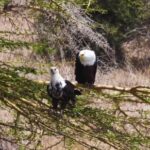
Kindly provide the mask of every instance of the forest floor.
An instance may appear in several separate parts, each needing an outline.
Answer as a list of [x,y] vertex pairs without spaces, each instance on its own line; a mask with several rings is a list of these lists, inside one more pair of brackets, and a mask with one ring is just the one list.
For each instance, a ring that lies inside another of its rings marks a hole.
[[74,82],[74,63],[70,62],[57,62],[48,63],[39,58],[33,59],[29,53],[13,52],[9,52],[5,51],[0,53],[0,87],[1,91],[0,98],[1,99],[0,106],[0,134],[1,132],[0,141],[0,148],[9,150],[26,149],[38,149],[42,150],[51,149],[61,149],[59,150],[67,149],[80,150],[87,149],[114,150],[112,149],[131,150],[137,149],[144,150],[150,150],[150,88],[148,87],[150,82],[150,74],[149,70],[142,71],[138,71],[130,69],[111,69],[107,72],[103,73],[98,69],[95,86],[95,88],[90,89],[90,88],[78,86],[82,91],[82,95],[78,97],[76,109],[71,110],[67,109],[63,116],[57,115],[50,111],[51,102],[46,92],[46,83],[50,80],[49,71],[50,66],[58,66],[63,77],[73,82]]

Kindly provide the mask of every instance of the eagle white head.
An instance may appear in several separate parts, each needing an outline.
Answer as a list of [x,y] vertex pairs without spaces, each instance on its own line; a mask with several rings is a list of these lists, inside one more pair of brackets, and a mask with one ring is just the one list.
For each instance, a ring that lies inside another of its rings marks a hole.
[[94,65],[94,64],[96,60],[96,55],[94,51],[90,50],[81,50],[79,53],[79,58],[81,63],[85,66],[89,66]]
[[51,67],[50,70],[51,76],[53,76],[60,73],[59,72],[59,71],[57,67]]
[[62,88],[65,87],[66,83],[64,78],[61,76],[57,67],[51,67],[50,69],[51,79],[51,83],[54,88],[56,85],[56,84],[60,83]]

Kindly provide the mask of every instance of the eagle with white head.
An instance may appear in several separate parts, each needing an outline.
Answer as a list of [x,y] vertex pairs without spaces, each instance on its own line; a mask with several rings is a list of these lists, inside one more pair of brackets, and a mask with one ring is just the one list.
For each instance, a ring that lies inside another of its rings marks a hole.
[[52,105],[53,109],[57,110],[59,105],[61,110],[64,110],[68,104],[71,104],[74,108],[74,106],[76,102],[76,95],[80,95],[82,93],[79,90],[75,89],[75,87],[70,81],[66,80],[60,75],[59,71],[56,67],[52,67],[50,68],[51,80],[48,86],[47,85],[47,90],[48,94],[52,99]]
[[97,60],[95,52],[92,50],[82,50],[78,53],[77,53],[76,57],[75,70],[75,78],[78,83],[82,84],[86,84],[93,85],[95,81],[95,79],[97,68]]

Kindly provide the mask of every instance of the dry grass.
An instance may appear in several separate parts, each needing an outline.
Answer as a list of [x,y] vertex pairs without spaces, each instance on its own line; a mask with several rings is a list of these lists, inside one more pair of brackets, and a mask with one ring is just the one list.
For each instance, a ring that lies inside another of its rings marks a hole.
[[[96,80],[95,84],[105,85],[109,85],[125,87],[130,87],[134,86],[141,85],[149,86],[150,80],[149,75],[150,77],[150,70],[146,69],[143,71],[136,70],[131,68],[126,68],[128,69],[111,69],[107,72],[102,71],[104,70],[98,69],[96,76]],[[56,64],[59,68],[60,71],[64,78],[65,78],[73,82],[75,82],[74,71],[74,66],[73,62],[72,64],[67,63],[63,63],[58,65]]]
[[[128,60],[130,62],[128,67],[125,69],[114,69],[110,68],[108,72],[104,72],[104,71],[99,69],[96,76],[96,80],[95,84],[105,85],[109,85],[125,87],[130,87],[134,86],[141,85],[149,86],[150,80],[150,71],[147,66],[142,65],[144,69],[135,69],[131,63],[134,56],[139,59],[144,58],[148,58],[147,52],[149,51],[148,41],[145,41],[145,44],[140,46],[139,47],[138,42],[134,41],[131,43],[126,43],[125,47],[126,49],[126,56],[130,56]],[[38,74],[27,73],[27,74],[20,72],[20,76],[23,76],[32,80],[39,80],[46,81],[50,80],[49,71],[50,66],[56,66],[59,68],[60,72],[65,79],[75,82],[74,69],[74,61],[70,62],[48,62],[36,55],[30,50],[24,49],[17,49],[13,51],[7,50],[0,53],[0,62],[2,62],[19,67],[21,66],[34,68]],[[133,103],[132,105],[126,102],[122,102],[120,108],[124,111],[131,117],[138,117],[141,115],[137,112],[144,111],[142,112],[150,111],[149,105],[143,104],[139,104]],[[41,145],[42,143],[43,150],[49,149],[56,150],[61,150],[66,149],[64,142],[61,142],[61,137],[47,136],[43,136]],[[91,104],[90,102],[89,106],[99,108],[102,110],[110,110],[114,108],[113,103],[108,99],[98,99],[90,97]],[[1,116],[0,120],[4,122],[10,122],[13,118],[12,112],[11,114],[9,110],[4,109],[0,109],[0,116]],[[10,143],[0,139],[0,149],[2,145],[2,147],[8,150],[17,150],[18,146]],[[1,25],[0,30],[13,31],[10,23],[6,22],[5,18],[0,18],[1,21],[0,24]],[[24,35],[19,36],[19,37],[15,35],[11,36],[8,35],[9,39],[21,39],[25,40],[26,39],[30,41],[35,39],[31,39],[30,36]],[[20,31],[24,32],[24,28],[26,31],[30,31],[26,23],[22,26],[20,20]],[[87,149],[77,144],[72,148],[75,150],[85,150]],[[108,146],[103,143],[101,145],[98,143],[101,148],[105,150],[110,149]],[[132,133],[132,127],[126,125],[126,130]],[[52,147],[51,146],[56,144],[59,142],[61,143],[56,146]],[[4,22],[8,26],[3,26]],[[144,50],[144,45],[146,46]]]
[[[123,48],[125,49],[125,53],[129,66],[125,69],[110,69],[110,71],[105,73],[99,69],[97,73],[96,80],[96,84],[98,84],[120,86],[126,87],[126,86],[149,85],[150,81],[150,70],[148,69],[150,65],[150,55],[149,50],[150,44],[150,40],[148,37],[140,36],[130,41],[123,44]],[[12,64],[16,66],[25,66],[37,69],[38,73],[37,75],[31,74],[26,74],[25,77],[35,80],[41,80],[46,81],[50,79],[49,74],[49,68],[51,65],[58,66],[60,71],[64,78],[69,80],[73,82],[75,81],[74,72],[74,62],[70,63],[71,62],[62,62],[64,63],[56,62],[48,63],[43,59],[34,54],[31,50],[23,49],[19,50],[0,52],[0,61],[6,62]],[[27,18],[28,13],[24,10],[23,15],[19,14],[10,12],[7,16],[3,15],[0,16],[0,31],[7,32],[11,32],[7,34],[2,32],[0,35],[11,40],[22,40],[30,42],[36,40],[37,37],[30,33],[36,33],[33,24],[34,20],[31,16]],[[73,11],[77,11],[78,18],[81,18],[82,22],[89,22],[80,14],[78,9],[72,8],[70,13],[73,15]],[[23,0],[14,0],[11,2],[18,4],[23,4],[27,1]],[[88,34],[87,29],[79,22],[81,27],[85,30],[84,34]],[[75,26],[73,31],[79,29]],[[13,32],[20,33],[22,35],[15,34]],[[98,38],[99,37],[93,35],[92,37]],[[107,43],[107,41],[103,39],[104,42]],[[136,68],[132,69],[134,65]],[[31,34],[24,34],[29,33]],[[106,45],[108,44],[103,44]]]
[[[73,82],[75,82],[74,69],[74,62],[56,62],[54,61],[49,63],[37,56],[36,55],[36,60],[32,51],[23,49],[24,50],[18,51],[20,50],[16,50],[12,52],[8,51],[9,52],[1,52],[0,55],[0,61],[9,63],[10,64],[17,66],[22,66],[34,68],[37,70],[38,74],[31,74],[31,73],[24,75],[26,77],[33,80],[39,80],[46,81],[50,80],[49,71],[50,66],[56,66],[59,68],[60,72],[64,78]],[[137,86],[138,85],[149,86],[150,80],[149,75],[150,77],[150,71],[148,68],[141,70],[133,69],[133,67],[128,67],[125,69],[109,69],[109,71],[105,72],[99,68],[96,75],[96,80],[95,84],[105,85],[109,85],[127,87]]]
[[[110,71],[104,73],[103,71],[99,69],[96,76],[96,80],[95,84],[105,85],[109,85],[127,87],[142,85],[149,86],[150,82],[150,70],[144,66],[142,67],[145,69],[133,69],[132,63],[133,57],[142,60],[142,58],[149,58],[150,56],[146,54],[148,54],[150,45],[149,44],[149,40],[142,39],[143,44],[141,44],[141,38],[137,41],[135,40],[125,44],[126,53],[129,58],[130,66],[125,69],[110,69]],[[17,49],[13,51],[6,50],[5,52],[0,52],[0,62],[4,62],[11,65],[17,66],[21,66],[35,68],[38,74],[27,73],[29,74],[24,74],[20,73],[20,76],[24,76],[27,78],[34,80],[39,80],[46,81],[50,79],[49,73],[49,69],[51,65],[58,66],[61,73],[64,78],[73,82],[75,82],[74,71],[74,62],[53,62],[49,63],[42,59],[36,55],[30,50],[24,49]],[[19,29],[22,34],[18,36],[14,34],[13,36],[9,34],[7,35],[1,34],[1,37],[7,38],[11,40],[14,39],[16,40],[21,39],[27,41],[32,41],[37,37],[24,34],[26,32],[30,33],[34,32],[32,25],[33,20],[26,21],[26,20],[21,18],[19,14],[13,17],[13,14],[9,14],[9,16]],[[122,103],[121,108],[127,112],[129,116],[137,116],[136,111],[139,110],[149,111],[149,107],[145,105],[141,104],[133,104],[132,106],[127,103]],[[64,144],[65,143],[61,143],[54,148],[50,148],[50,146],[60,141],[60,137],[57,138],[52,136],[45,136],[42,140],[43,149],[52,149],[52,150],[56,149],[61,150],[65,149]],[[0,16],[0,30],[3,31],[15,32],[16,29],[5,16]],[[93,100],[91,106],[100,108],[105,110],[113,107],[109,100],[98,99],[98,101]],[[5,122],[12,121],[13,117],[9,110],[4,110],[0,109],[0,116],[1,116],[0,120]],[[10,150],[14,150],[18,149],[16,145],[9,145],[11,144],[0,140],[0,146],[2,145],[5,149]],[[83,150],[84,148],[78,146],[80,145],[75,145],[74,150]],[[104,149],[108,149],[108,147],[103,144],[100,146]],[[127,126],[126,128],[130,129],[132,128]],[[28,24],[29,21],[31,21],[31,24]],[[17,1],[22,2],[21,0]]]
[[150,71],[148,70],[142,71],[134,70],[131,68],[127,68],[129,69],[113,69],[106,73],[103,73],[99,70],[97,74],[96,83],[97,84],[111,85],[116,86],[126,87],[130,87],[134,86],[141,85],[149,86],[150,80],[149,75],[150,77]]
[[[57,66],[59,69],[61,73],[64,78],[74,82],[74,62],[54,62],[48,63],[39,57],[35,57],[37,58],[35,60],[31,51],[24,50],[24,52],[22,52],[18,50],[15,51],[10,53],[10,51],[6,52],[1,52],[0,55],[0,61],[4,62],[11,65],[17,66],[21,66],[34,68],[37,72],[37,74],[27,73],[29,74],[24,74],[20,72],[20,75],[33,80],[39,80],[46,81],[50,79],[49,73],[49,69],[51,65]],[[99,69],[96,76],[96,82],[95,84],[105,85],[109,85],[126,87],[139,85],[143,85],[148,86],[150,82],[150,72],[149,70],[145,70],[144,72],[137,70],[129,68],[127,69],[110,69],[110,71],[104,73],[103,71]],[[133,104],[126,102],[122,102],[120,106],[120,108],[128,114],[128,116],[133,117],[138,117],[142,114],[137,113],[142,111],[144,112],[148,112],[150,111],[150,107],[148,105],[144,104]],[[43,150],[50,149],[54,149],[52,150],[58,149],[62,150],[66,148],[65,147],[64,142],[61,142],[61,137],[45,136],[42,139],[42,143]],[[90,102],[89,106],[95,108],[100,108],[100,110],[112,110],[114,107],[113,103],[110,102],[110,99],[95,98],[89,96]],[[7,117],[10,118],[9,113],[6,111],[0,111],[2,121],[7,121]],[[78,144],[73,147],[74,150],[81,150],[85,149],[86,150],[86,148],[80,147]],[[102,143],[103,144],[98,146],[102,147],[104,150],[108,150],[109,148],[108,146]],[[126,130],[130,132],[131,129],[132,131],[132,127],[126,126]],[[51,148],[51,146],[56,144],[60,142],[56,147]],[[14,147],[8,146],[11,147],[6,149],[10,150]],[[7,143],[3,143],[4,145],[8,147]],[[14,150],[17,150],[17,148],[14,148]],[[1,140],[0,143],[2,143]]]

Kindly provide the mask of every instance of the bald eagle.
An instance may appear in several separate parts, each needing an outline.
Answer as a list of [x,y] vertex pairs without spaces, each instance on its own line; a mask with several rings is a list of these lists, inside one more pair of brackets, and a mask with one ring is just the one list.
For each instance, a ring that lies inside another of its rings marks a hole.
[[76,100],[76,95],[80,95],[82,93],[79,90],[75,89],[75,87],[70,81],[66,80],[60,75],[59,70],[55,67],[51,67],[50,72],[51,76],[51,80],[48,86],[47,85],[47,90],[48,94],[52,99],[52,106],[54,110],[57,110],[59,105],[60,109],[60,110],[64,110],[66,107],[66,106],[70,104],[73,108],[75,106]]
[[97,68],[97,60],[95,52],[91,50],[82,50],[78,53],[77,53],[76,57],[75,70],[75,78],[78,83],[82,84],[86,84],[93,85],[95,81],[95,79]]

